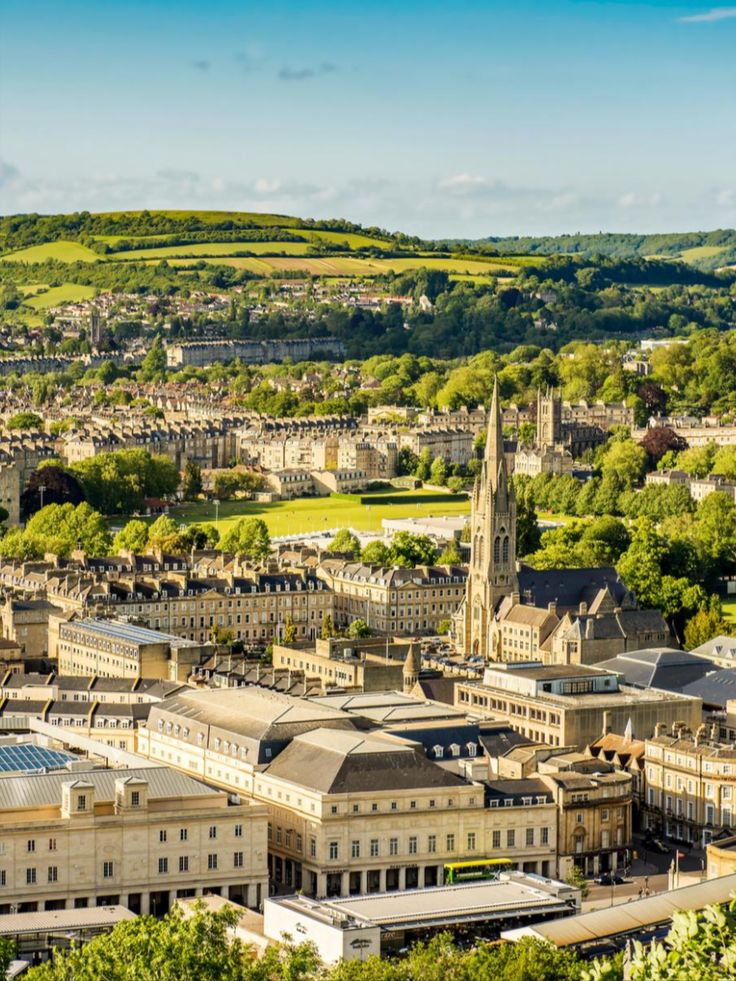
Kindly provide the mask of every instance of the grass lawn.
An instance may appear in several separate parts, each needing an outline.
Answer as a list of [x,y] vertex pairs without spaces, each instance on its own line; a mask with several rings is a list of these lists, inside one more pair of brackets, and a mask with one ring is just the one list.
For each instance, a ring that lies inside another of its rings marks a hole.
[[686,262],[692,262],[700,259],[709,258],[720,254],[724,251],[724,247],[718,246],[710,246],[704,245],[683,250],[680,254],[681,259]]
[[[392,498],[391,502],[381,503],[381,494],[377,492],[361,495],[336,494],[323,498],[306,498],[270,503],[258,503],[250,501],[225,501],[219,507],[219,529],[222,535],[242,517],[259,517],[266,521],[272,537],[349,527],[363,531],[380,531],[382,518],[420,517],[470,514],[470,500],[463,495],[441,494],[430,491],[403,491],[392,488],[387,494]],[[209,502],[197,502],[173,508],[170,513],[174,519],[187,524],[198,522],[214,523],[215,507]],[[369,505],[361,502],[370,499]]]
[[101,257],[87,247],[72,241],[58,241],[56,242],[46,243],[9,253],[1,257],[0,261],[7,262],[40,263],[51,259],[66,262],[82,261],[87,262],[98,262]]
[[60,286],[48,288],[45,292],[41,292],[24,300],[24,305],[37,310],[47,309],[65,302],[77,302],[88,299],[94,296],[96,292],[95,287],[73,283],[65,283]]
[[722,601],[722,607],[724,619],[725,619],[732,623],[736,623],[736,597],[730,597],[732,598],[727,598]]

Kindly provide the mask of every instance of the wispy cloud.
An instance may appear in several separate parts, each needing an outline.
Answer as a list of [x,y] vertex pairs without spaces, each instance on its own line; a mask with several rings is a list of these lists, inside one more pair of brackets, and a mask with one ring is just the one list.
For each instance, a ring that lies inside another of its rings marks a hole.
[[736,18],[736,6],[730,6],[728,7],[716,7],[700,13],[684,16],[677,19],[679,23],[711,23]]
[[243,72],[247,74],[255,71],[260,68],[263,60],[263,54],[260,47],[256,44],[248,44],[242,49],[237,51],[234,56],[235,60]]
[[298,68],[287,66],[280,69],[278,73],[278,78],[283,81],[303,81],[312,79],[321,76],[333,73],[337,71],[337,66],[329,62],[325,62],[315,67],[302,67]]
[[191,67],[200,72],[203,73],[209,72],[211,65],[211,61],[204,59],[196,59],[191,62]]

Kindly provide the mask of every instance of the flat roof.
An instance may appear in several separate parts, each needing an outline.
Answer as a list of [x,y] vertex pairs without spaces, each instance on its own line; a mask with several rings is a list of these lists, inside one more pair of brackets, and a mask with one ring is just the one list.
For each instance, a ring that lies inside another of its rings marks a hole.
[[525,936],[532,936],[548,941],[559,947],[598,941],[615,935],[638,931],[670,920],[677,910],[700,909],[708,905],[727,902],[736,888],[736,873],[700,883],[600,910],[502,932],[503,939],[518,940]]
[[54,932],[66,932],[77,929],[112,928],[119,922],[134,919],[136,915],[122,905],[113,905],[76,909],[19,913],[0,916],[0,936],[16,936],[27,934]]
[[495,880],[484,880],[467,883],[399,892],[383,893],[321,901],[315,901],[303,896],[273,897],[267,901],[283,905],[309,916],[338,925],[354,921],[390,929],[404,929],[471,921],[482,921],[569,911],[576,890],[555,881],[521,873],[512,873]]
[[7,772],[41,771],[65,768],[67,763],[79,759],[73,754],[65,751],[53,750],[39,746],[32,742],[7,745],[0,745],[0,773]]

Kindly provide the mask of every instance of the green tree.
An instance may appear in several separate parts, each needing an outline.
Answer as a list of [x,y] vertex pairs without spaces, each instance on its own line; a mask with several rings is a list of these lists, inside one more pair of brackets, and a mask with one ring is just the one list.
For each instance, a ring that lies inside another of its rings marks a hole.
[[677,455],[676,464],[677,468],[684,471],[693,477],[702,478],[712,472],[716,453],[716,446],[712,442],[703,446],[693,447],[683,451]]
[[452,626],[451,619],[444,619],[439,622],[437,627],[437,631],[439,635],[446,635],[450,633]]
[[164,552],[178,552],[180,528],[176,521],[166,514],[162,514],[152,523],[149,529],[148,540],[148,546],[153,549],[159,549]]
[[442,565],[460,565],[463,561],[457,542],[453,539],[446,544],[446,545],[438,557],[437,562]]
[[284,622],[283,641],[286,644],[294,643],[296,639],[296,627],[293,619],[291,615],[287,614]]
[[149,537],[149,526],[144,522],[138,519],[132,519],[117,533],[113,541],[113,551],[117,554],[124,550],[130,551],[137,554],[143,553],[148,545]]
[[62,557],[68,557],[74,549],[81,549],[91,556],[107,555],[111,546],[111,540],[107,524],[103,516],[97,512],[86,502],[76,506],[69,503],[61,505],[53,504],[45,507],[33,515],[28,522],[23,533],[24,537],[33,544],[39,553],[51,552]]
[[15,955],[15,944],[12,940],[5,938],[0,938],[0,978],[5,978],[9,967]]
[[368,543],[361,551],[361,560],[366,563],[372,565],[386,566],[389,562],[390,556],[389,549],[384,542],[377,539]]
[[394,535],[388,550],[388,558],[389,564],[408,568],[412,568],[419,565],[431,565],[435,562],[437,555],[437,550],[432,541],[428,536],[417,535],[409,532],[401,531]]
[[187,460],[184,471],[182,483],[182,494],[185,500],[195,500],[203,492],[202,475],[201,468],[197,462],[193,460]]
[[43,421],[42,417],[35,413],[28,411],[22,411],[12,415],[6,420],[5,425],[8,430],[14,430],[35,431],[43,429]]
[[429,480],[431,471],[432,461],[431,450],[426,446],[419,455],[416,469],[414,475],[420,480],[425,481]]
[[321,639],[328,639],[334,636],[334,629],[332,616],[328,612],[323,619],[321,631]]
[[565,882],[570,885],[581,890],[581,896],[584,901],[589,893],[589,885],[582,871],[577,865],[573,865],[565,878]]
[[230,552],[243,556],[258,564],[263,564],[270,554],[271,548],[271,541],[266,523],[262,519],[254,518],[243,518],[228,530],[222,538],[221,545],[223,551]]
[[299,946],[281,945],[267,951],[259,963],[251,950],[230,932],[238,920],[237,910],[228,907],[216,912],[208,912],[201,906],[186,917],[177,908],[160,920],[150,916],[141,916],[119,924],[108,934],[100,935],[82,947],[73,945],[70,950],[55,949],[53,960],[30,970],[26,976],[31,981],[121,981],[261,981],[276,979],[305,981],[314,975],[319,963],[314,950],[310,945]]
[[364,619],[360,618],[355,618],[347,627],[346,634],[349,638],[356,639],[372,635],[372,631]]
[[433,461],[430,470],[429,480],[433,484],[440,486],[445,486],[447,479],[447,468],[443,458],[438,456]]
[[357,536],[348,529],[344,528],[338,531],[330,544],[329,549],[332,552],[343,554],[351,558],[353,558],[360,554],[360,542]]
[[153,382],[165,380],[166,375],[167,363],[166,353],[160,336],[157,336],[148,352],[143,359],[139,373],[141,379],[145,382]]
[[692,650],[719,635],[728,635],[731,629],[730,625],[725,621],[718,610],[708,609],[699,609],[686,623],[684,633],[684,645],[686,650]]
[[639,519],[628,548],[621,556],[617,564],[616,568],[624,582],[635,594],[640,604],[644,607],[655,608],[659,606],[661,597],[662,562],[666,554],[666,547],[649,519]]
[[615,440],[609,443],[602,460],[601,467],[604,477],[610,472],[615,473],[625,485],[629,486],[640,481],[644,474],[647,462],[647,454],[644,448],[631,440],[627,439],[622,441]]

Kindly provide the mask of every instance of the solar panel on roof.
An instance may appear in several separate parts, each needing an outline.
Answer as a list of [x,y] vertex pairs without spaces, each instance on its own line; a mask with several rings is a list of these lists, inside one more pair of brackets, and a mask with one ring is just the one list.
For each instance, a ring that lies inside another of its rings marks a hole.
[[31,744],[20,744],[0,746],[0,772],[35,771],[63,768],[70,761],[76,759],[75,755],[63,751],[51,750]]

